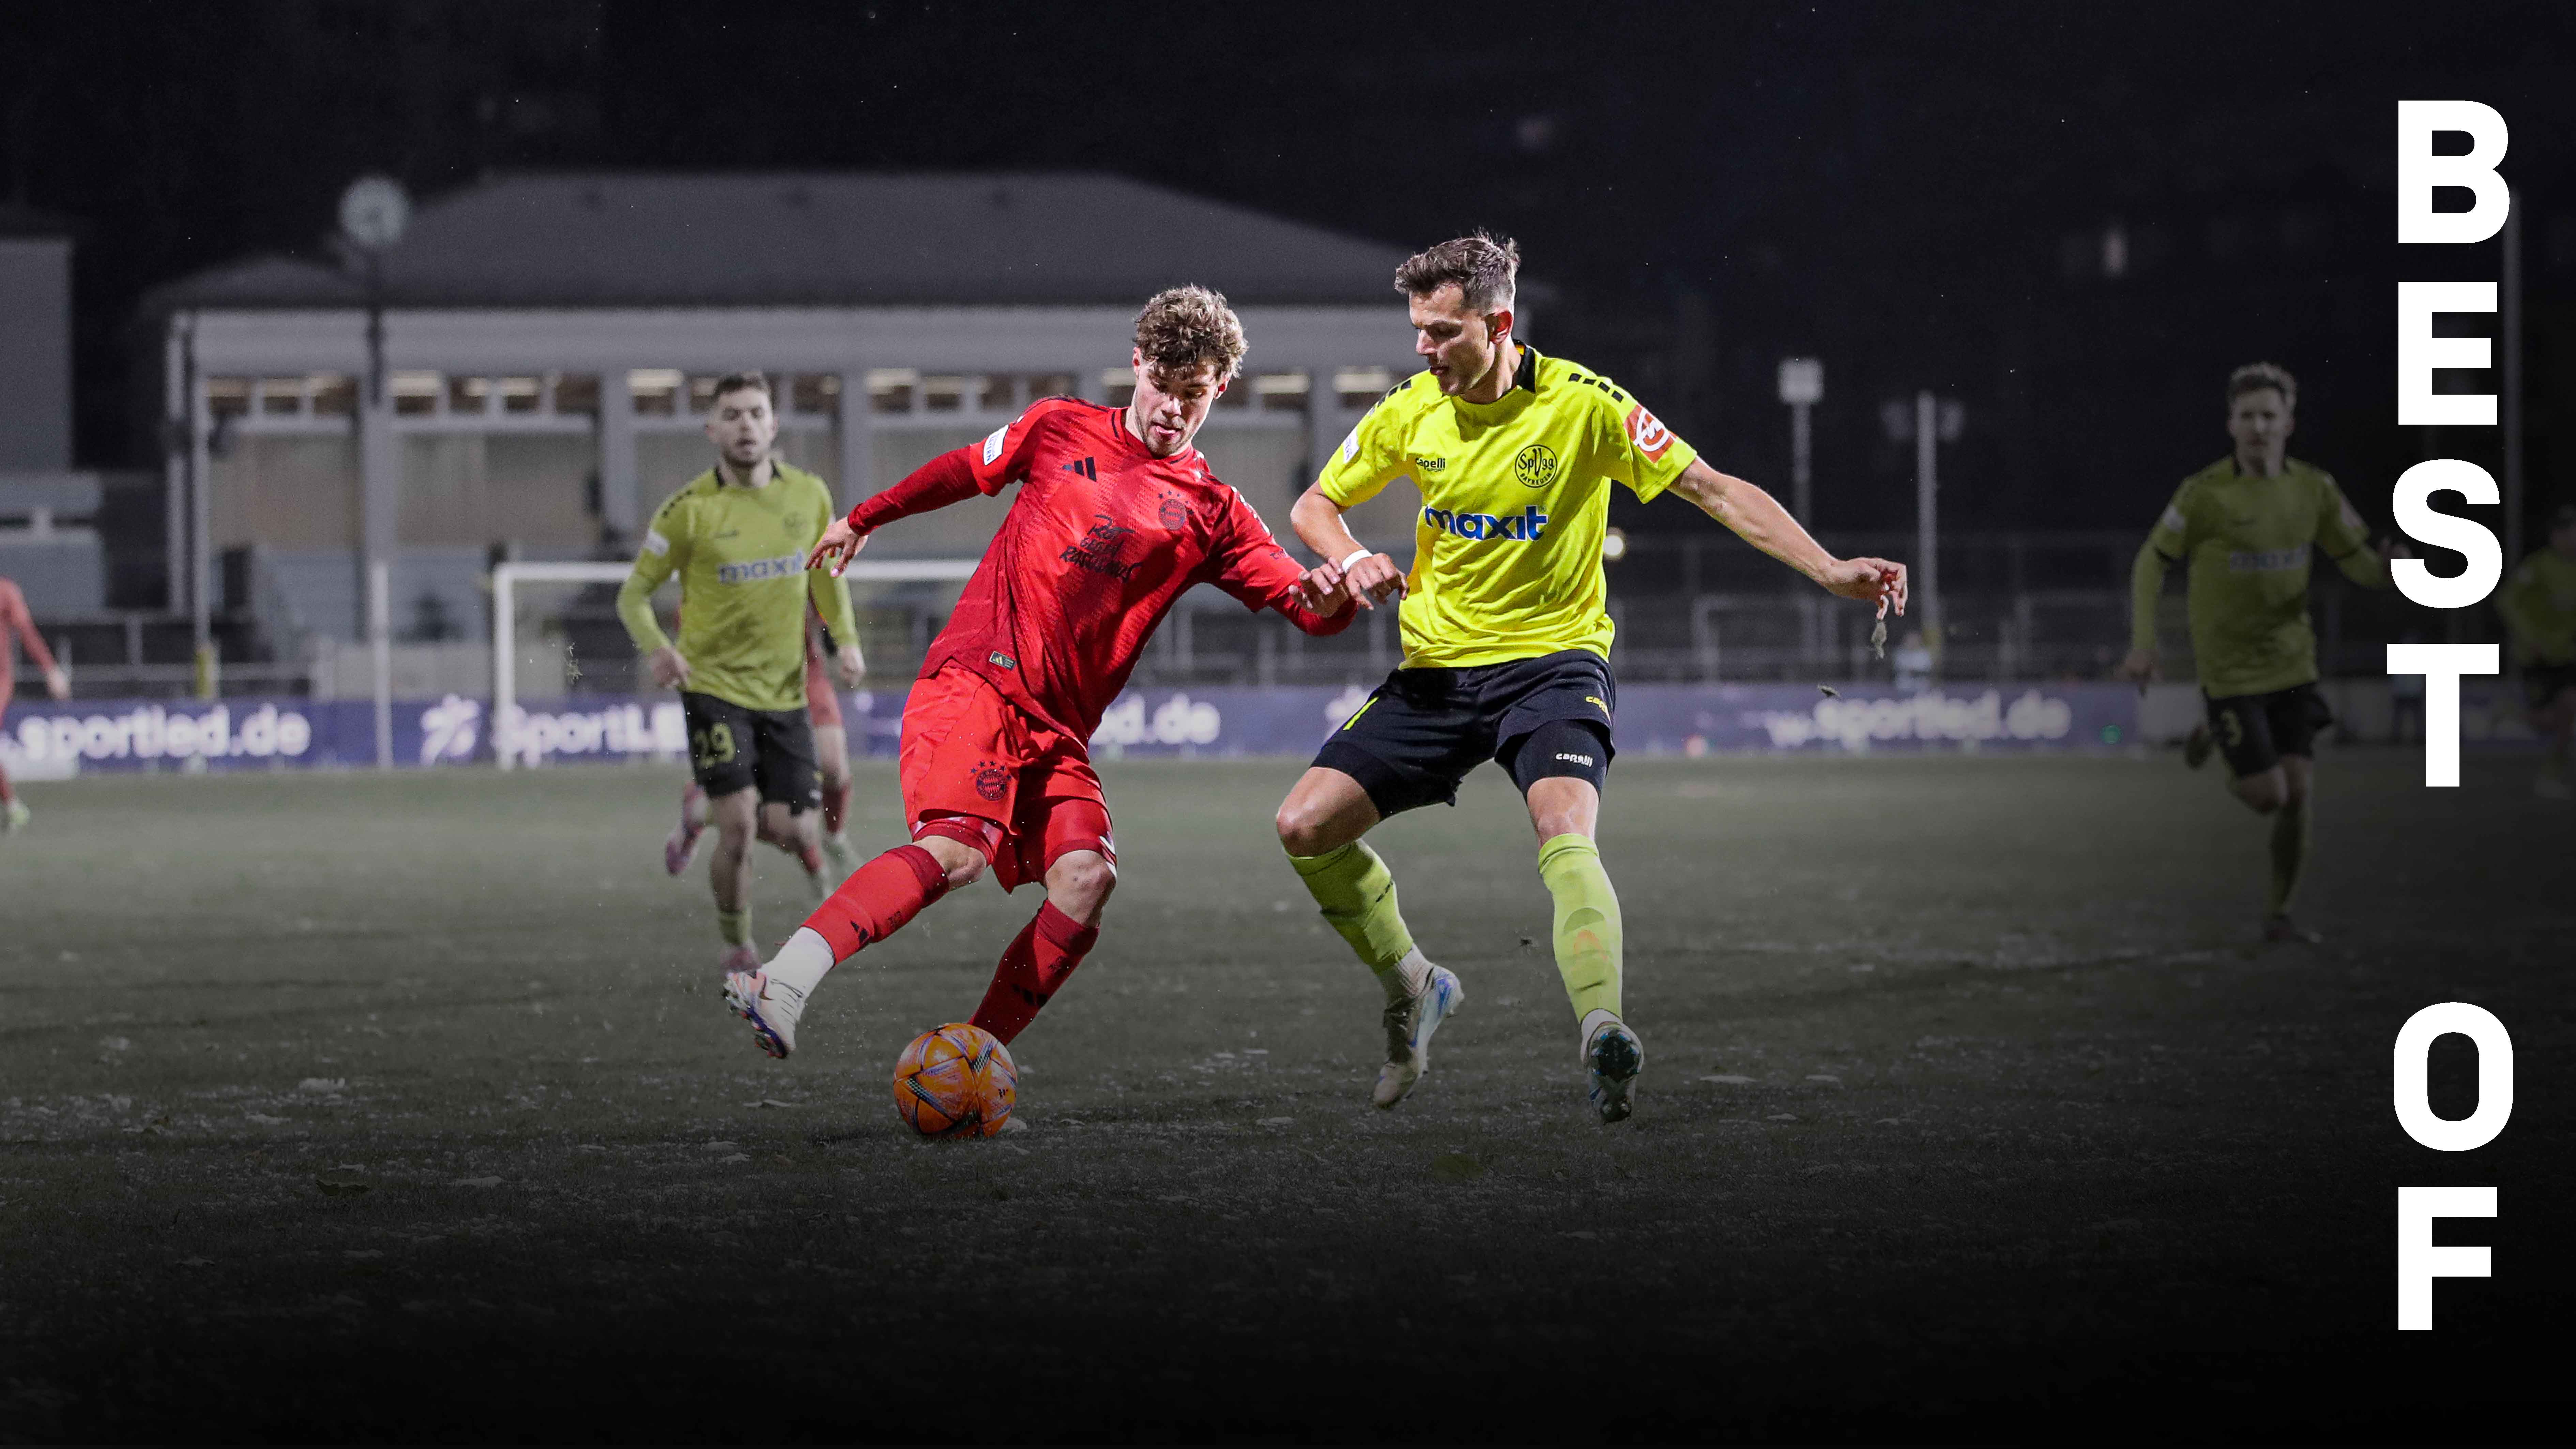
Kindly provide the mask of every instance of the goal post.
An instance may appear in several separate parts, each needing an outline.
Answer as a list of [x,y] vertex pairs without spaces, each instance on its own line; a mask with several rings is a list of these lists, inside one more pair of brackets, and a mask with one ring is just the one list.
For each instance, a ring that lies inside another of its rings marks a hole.
[[[620,562],[511,562],[498,563],[491,572],[492,670],[491,738],[497,743],[504,725],[519,707],[517,671],[521,661],[518,636],[520,590],[525,586],[622,584],[631,574],[632,564]],[[980,560],[970,559],[852,560],[841,576],[851,583],[959,583],[971,577]],[[514,768],[514,751],[495,748],[493,761],[501,769]]]

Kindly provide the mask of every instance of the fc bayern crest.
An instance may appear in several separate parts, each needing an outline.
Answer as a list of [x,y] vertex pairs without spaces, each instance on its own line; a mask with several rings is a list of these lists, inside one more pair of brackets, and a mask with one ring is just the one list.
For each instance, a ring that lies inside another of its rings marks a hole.
[[972,779],[978,795],[988,802],[998,802],[1003,799],[1008,785],[1008,772],[1000,765],[991,761],[982,761],[974,768]]
[[1158,508],[1159,519],[1166,529],[1177,532],[1187,527],[1189,520],[1188,510],[1176,496],[1166,493],[1161,497]]

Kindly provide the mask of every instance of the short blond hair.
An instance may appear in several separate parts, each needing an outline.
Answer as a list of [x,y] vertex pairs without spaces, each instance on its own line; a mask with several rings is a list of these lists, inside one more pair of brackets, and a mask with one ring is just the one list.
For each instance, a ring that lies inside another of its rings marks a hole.
[[1182,377],[1195,373],[1202,364],[1214,364],[1218,384],[1232,379],[1249,347],[1240,321],[1222,294],[1204,286],[1186,285],[1167,289],[1153,296],[1136,317],[1134,344],[1157,376]]
[[2226,388],[2226,401],[2230,407],[2240,397],[2251,392],[2267,389],[2278,390],[2286,406],[2295,407],[2298,386],[2292,374],[2277,364],[2262,360],[2238,368],[2230,374]]

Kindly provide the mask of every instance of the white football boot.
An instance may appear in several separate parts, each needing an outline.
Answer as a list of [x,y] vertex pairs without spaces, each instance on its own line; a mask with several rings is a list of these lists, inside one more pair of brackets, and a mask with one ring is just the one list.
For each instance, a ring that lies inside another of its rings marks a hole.
[[1632,1028],[1604,1009],[1587,1015],[1581,1059],[1589,1079],[1589,1096],[1604,1125],[1626,1120],[1632,1113],[1631,1089],[1644,1064],[1644,1047]]
[[803,995],[780,983],[772,982],[755,957],[750,969],[729,971],[725,978],[723,992],[727,1007],[752,1025],[757,1043],[768,1056],[783,1060],[791,1055],[795,1047],[796,1030],[804,1000]]
[[1379,1109],[1391,1109],[1406,1097],[1428,1069],[1428,1044],[1439,1026],[1463,1005],[1465,994],[1461,980],[1449,970],[1432,965],[1423,992],[1388,1004],[1382,1017],[1389,1053],[1373,1092],[1373,1102]]

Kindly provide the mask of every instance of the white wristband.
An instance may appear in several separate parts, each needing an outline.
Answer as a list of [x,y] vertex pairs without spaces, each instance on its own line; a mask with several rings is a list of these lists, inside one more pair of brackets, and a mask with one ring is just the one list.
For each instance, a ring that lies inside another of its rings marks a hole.
[[1336,566],[1338,572],[1347,574],[1352,564],[1357,561],[1372,556],[1374,551],[1363,546],[1340,561]]

